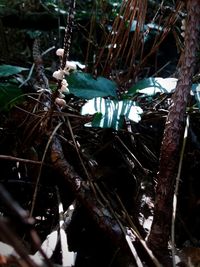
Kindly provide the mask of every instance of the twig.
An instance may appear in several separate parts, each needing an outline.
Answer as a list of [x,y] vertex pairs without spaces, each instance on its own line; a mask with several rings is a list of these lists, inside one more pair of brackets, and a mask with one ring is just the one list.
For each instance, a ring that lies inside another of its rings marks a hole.
[[20,206],[11,196],[1,184],[0,185],[0,197],[4,203],[9,209],[13,211],[13,212],[19,219],[23,224],[28,226],[32,226],[34,222],[33,218],[31,218],[25,210],[20,207]]
[[135,260],[138,267],[144,267],[144,266],[141,261],[139,256],[134,246],[133,245],[133,244],[129,235],[126,234],[125,238],[126,238],[127,243],[133,255]]
[[94,185],[90,176],[87,170],[80,154],[77,146],[76,140],[75,140],[73,132],[70,121],[67,115],[67,121],[69,129],[73,142],[75,146],[75,148],[77,153],[82,166],[87,177],[91,187],[94,193],[95,195],[96,193],[96,191]]
[[140,234],[138,230],[134,224],[125,207],[118,195],[118,194],[115,193],[117,199],[122,208],[125,213],[127,220],[131,227],[132,228],[130,228],[135,237],[137,237],[137,238],[145,250],[156,267],[160,267],[161,265],[155,256],[154,256],[152,251],[148,248],[146,243],[145,241]]
[[173,199],[173,209],[172,213],[171,232],[171,241],[172,259],[173,267],[176,267],[175,256],[176,252],[175,247],[175,222],[176,218],[177,202],[178,191],[179,187],[181,171],[182,169],[183,159],[186,143],[188,135],[189,123],[189,114],[186,119],[186,124],[184,133],[183,142],[181,150],[179,163],[177,177],[176,176],[175,189]]
[[118,135],[115,136],[116,138],[120,143],[126,150],[136,163],[145,174],[147,174],[148,171],[144,168],[140,162],[130,150],[124,143]]
[[101,229],[109,235],[111,239],[116,243],[120,243],[122,245],[123,236],[121,228],[107,208],[101,205],[101,204],[97,199],[87,182],[84,182],[82,178],[76,173],[73,167],[69,164],[64,155],[62,146],[60,141],[57,136],[54,136],[51,149],[51,158],[55,168],[65,180],[68,186],[70,186],[72,190],[75,194],[77,198],[85,207],[90,215]]
[[45,151],[44,151],[40,167],[38,176],[36,181],[35,188],[33,196],[31,209],[30,214],[31,217],[33,214],[33,212],[35,205],[38,189],[39,182],[41,175],[43,165],[46,155],[48,149],[51,142],[53,138],[53,137],[59,128],[62,124],[62,122],[60,123],[56,126],[54,130],[51,134],[51,136],[50,136],[45,148]]
[[[0,220],[0,227],[1,239],[5,240],[4,241],[9,243],[14,248],[16,252],[21,258],[22,259],[27,263],[28,267],[38,267],[38,266],[31,258],[26,250],[23,246],[22,244],[11,230],[10,227],[8,227],[4,221]],[[23,266],[22,262],[20,265]],[[17,262],[20,263],[20,261]]]
[[[29,72],[27,79],[26,79],[19,85],[19,89],[20,88],[29,81],[32,75],[33,71],[35,67],[35,63],[33,63]],[[53,46],[49,48],[40,55],[42,56],[46,54],[52,50],[55,49],[55,46]]]
[[65,225],[64,212],[63,205],[61,201],[59,192],[57,186],[56,189],[58,202],[59,218],[59,233],[61,249],[62,261],[62,266],[64,266],[69,267],[74,266],[74,259],[75,257],[74,252],[70,252],[68,248],[68,242],[66,233],[64,227],[65,229]]
[[35,63],[33,63],[29,72],[27,79],[26,79],[19,85],[19,89],[20,88],[29,81],[32,75],[35,65]]
[[[42,161],[38,161],[26,159],[16,157],[4,155],[0,155],[0,159],[3,160],[17,161],[20,162],[32,164],[41,165]],[[50,164],[43,163],[45,164],[43,165],[50,166]]]
[[[0,197],[3,201],[6,206],[14,213],[23,225],[24,226],[29,230],[29,233],[35,246],[40,252],[47,265],[47,266],[52,267],[52,266],[46,255],[42,250],[40,247],[40,240],[35,230],[33,229],[34,219],[23,209],[21,207],[11,196],[0,183]],[[12,245],[13,247],[19,255],[20,256],[29,263],[30,261],[29,267],[35,267],[37,264],[33,261],[31,264],[32,259],[28,259],[30,258],[28,254],[22,247],[19,240],[16,238],[14,233],[10,232],[10,229],[4,224],[6,223],[0,221],[0,228],[1,236],[5,238],[5,241]]]

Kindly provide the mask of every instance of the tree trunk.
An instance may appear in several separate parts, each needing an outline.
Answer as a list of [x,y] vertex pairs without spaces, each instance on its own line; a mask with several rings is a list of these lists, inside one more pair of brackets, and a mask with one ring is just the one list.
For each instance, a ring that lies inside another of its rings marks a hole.
[[182,143],[183,135],[186,119],[186,109],[191,88],[193,75],[194,75],[197,56],[198,42],[198,37],[200,25],[200,0],[189,0],[187,3],[187,13],[188,15],[186,24],[185,39],[185,48],[182,57],[182,61],[180,69],[179,77],[176,89],[172,99],[172,104],[170,108],[166,122],[163,140],[160,155],[160,164],[159,168],[156,192],[155,203],[154,217],[148,241],[149,247],[158,255],[166,255],[167,251],[171,225],[173,196],[174,192],[174,185],[177,172],[180,154],[180,146]]

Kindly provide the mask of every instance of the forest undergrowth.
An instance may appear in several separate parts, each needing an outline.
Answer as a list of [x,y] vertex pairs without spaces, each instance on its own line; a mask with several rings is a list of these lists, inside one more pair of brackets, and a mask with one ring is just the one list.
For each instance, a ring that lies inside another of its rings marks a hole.
[[[199,170],[200,166],[199,116],[199,58],[198,46],[194,59],[195,68],[191,74],[186,110],[183,114],[183,134],[174,160],[179,159],[176,168],[175,178],[166,194],[172,194],[177,202],[171,201],[171,195],[161,214],[160,221],[164,221],[163,229],[168,229],[163,234],[167,239],[166,251],[163,249],[166,239],[155,248],[151,233],[151,228],[158,201],[158,192],[160,165],[164,166],[166,173],[171,171],[168,162],[161,162],[163,137],[166,132],[166,122],[180,82],[184,59],[188,54],[184,52],[187,44],[193,42],[194,32],[187,40],[189,23],[196,23],[195,29],[199,29],[199,22],[187,15],[194,11],[194,18],[198,17],[199,8],[194,9],[196,0],[187,5],[182,1],[141,1],[137,0],[119,1],[94,1],[95,3],[76,1],[50,1],[42,4],[38,1],[19,1],[14,7],[9,0],[7,8],[2,1],[0,12],[0,34],[2,38],[0,60],[0,167],[0,266],[11,266],[33,267],[48,266],[102,267],[200,266],[199,242],[200,238],[199,224],[200,218]],[[32,29],[32,23],[36,17],[46,22],[36,29]],[[16,26],[8,21],[8,17],[16,15]],[[57,24],[51,31],[48,27],[48,21]],[[167,209],[172,219],[164,220]],[[27,26],[23,24],[25,19]]]

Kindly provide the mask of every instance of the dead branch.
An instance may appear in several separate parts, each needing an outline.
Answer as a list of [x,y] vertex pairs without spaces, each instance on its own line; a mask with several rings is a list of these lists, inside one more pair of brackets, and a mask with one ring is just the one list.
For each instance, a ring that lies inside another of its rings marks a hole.
[[51,159],[53,164],[55,168],[61,175],[65,180],[75,194],[77,198],[83,205],[87,210],[90,215],[101,229],[110,236],[113,241],[118,244],[123,241],[123,232],[121,228],[116,220],[107,207],[102,204],[92,190],[87,182],[86,182],[78,175],[74,169],[68,162],[65,158],[63,151],[62,145],[58,137],[54,136],[52,143],[51,150]]

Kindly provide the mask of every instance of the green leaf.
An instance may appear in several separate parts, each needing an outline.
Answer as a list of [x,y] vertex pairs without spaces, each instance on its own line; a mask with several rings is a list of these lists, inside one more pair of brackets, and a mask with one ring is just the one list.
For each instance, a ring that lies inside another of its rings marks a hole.
[[193,84],[192,87],[191,94],[194,95],[195,98],[197,103],[198,108],[200,109],[200,84]]
[[128,90],[128,95],[134,95],[135,93],[139,93],[151,96],[155,95],[157,93],[161,93],[165,92],[166,93],[170,93],[174,91],[176,87],[177,81],[177,79],[175,78],[163,78],[159,77],[153,78],[155,77],[151,77],[140,81]]
[[118,130],[123,127],[124,118],[127,119],[131,120],[135,122],[139,122],[141,118],[140,115],[143,111],[142,110],[139,106],[136,106],[135,102],[126,99],[121,101],[105,99],[100,97],[96,98],[94,98],[90,100],[82,107],[81,112],[82,115],[91,115],[95,114],[94,118],[91,124],[87,124],[85,125],[91,127],[112,128]]
[[0,77],[6,77],[14,75],[20,73],[22,71],[28,70],[28,68],[20,67],[18,66],[8,65],[4,64],[6,65],[0,65]]
[[19,98],[23,93],[21,89],[18,86],[18,84],[10,83],[0,83],[0,110],[7,110],[13,106],[23,100],[21,99],[23,98]]
[[67,80],[69,85],[69,92],[80,98],[87,99],[91,99],[97,97],[102,97],[111,96],[115,98],[117,98],[116,90],[117,86],[116,83],[110,80],[103,77],[99,77],[95,80],[90,74],[82,72],[77,71],[70,74]]

